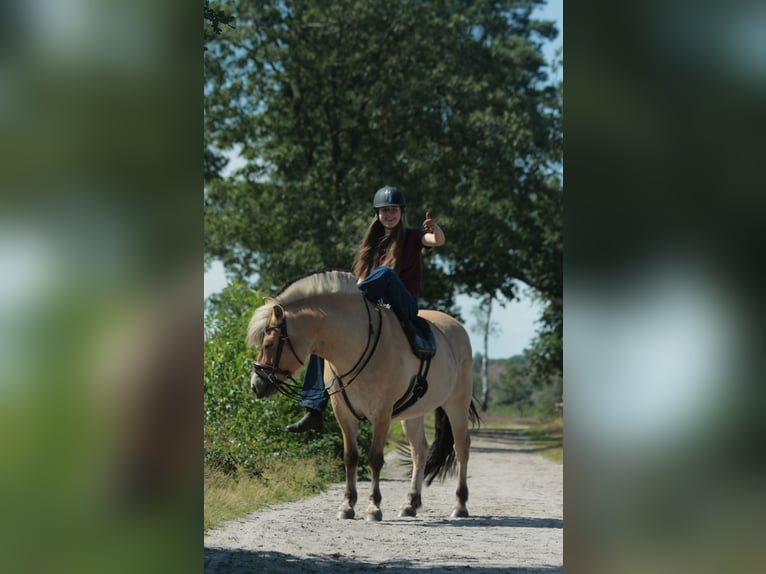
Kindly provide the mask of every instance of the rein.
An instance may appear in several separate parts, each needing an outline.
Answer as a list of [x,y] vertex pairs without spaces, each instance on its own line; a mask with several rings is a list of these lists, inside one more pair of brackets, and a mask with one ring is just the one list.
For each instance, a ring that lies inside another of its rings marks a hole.
[[[375,340],[370,349],[370,343],[375,330],[373,324],[372,316],[370,310],[370,304],[364,295],[362,296],[368,316],[368,340],[365,349],[356,364],[348,371],[342,375],[337,374],[331,366],[330,367],[333,372],[333,378],[330,383],[326,388],[331,388],[336,380],[338,381],[338,388],[331,392],[327,391],[329,396],[342,392],[346,404],[353,415],[360,420],[365,418],[359,416],[352,406],[345,391],[348,386],[353,383],[366,367],[376,350],[381,337],[382,331],[383,318],[380,307],[376,306],[379,320]],[[355,371],[357,372],[350,379],[344,383],[343,379]]]

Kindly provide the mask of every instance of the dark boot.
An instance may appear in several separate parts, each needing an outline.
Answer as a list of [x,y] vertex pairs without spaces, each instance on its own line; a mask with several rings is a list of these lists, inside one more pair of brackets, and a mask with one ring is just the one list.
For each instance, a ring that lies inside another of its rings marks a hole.
[[313,409],[307,408],[304,417],[299,421],[285,427],[285,431],[295,433],[305,432],[309,430],[321,430],[323,426],[323,417],[320,411]]

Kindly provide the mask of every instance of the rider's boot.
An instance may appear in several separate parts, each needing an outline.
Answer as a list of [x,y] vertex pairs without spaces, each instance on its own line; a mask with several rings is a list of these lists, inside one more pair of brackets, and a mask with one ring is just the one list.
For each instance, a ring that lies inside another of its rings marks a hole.
[[323,416],[321,412],[315,409],[307,408],[306,413],[302,419],[295,423],[289,425],[285,427],[285,431],[295,433],[305,432],[309,430],[321,430],[323,426]]

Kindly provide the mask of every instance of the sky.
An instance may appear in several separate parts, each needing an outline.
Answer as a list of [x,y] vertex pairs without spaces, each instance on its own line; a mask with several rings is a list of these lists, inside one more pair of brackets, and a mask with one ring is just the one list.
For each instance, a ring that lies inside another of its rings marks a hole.
[[[521,289],[517,299],[508,303],[503,307],[496,305],[492,314],[492,320],[497,326],[496,331],[489,339],[487,356],[492,359],[508,358],[521,353],[528,347],[537,330],[537,322],[543,307],[531,299],[527,290]],[[544,48],[545,57],[550,61],[555,51],[563,42],[563,0],[552,0],[536,14],[541,19],[549,19],[557,22],[560,34],[557,39]],[[471,340],[474,353],[483,352],[483,338],[481,334],[473,331],[474,320],[471,318],[477,301],[465,295],[459,295],[456,300],[465,321]],[[204,283],[204,297],[221,290],[227,284],[223,268],[219,262],[215,262],[205,274]]]
[[537,12],[537,16],[541,19],[549,20],[553,20],[557,23],[557,27],[559,31],[559,35],[554,42],[550,43],[544,47],[543,51],[549,61],[551,60],[555,50],[563,45],[563,34],[564,30],[563,21],[563,0],[550,0],[547,4]]

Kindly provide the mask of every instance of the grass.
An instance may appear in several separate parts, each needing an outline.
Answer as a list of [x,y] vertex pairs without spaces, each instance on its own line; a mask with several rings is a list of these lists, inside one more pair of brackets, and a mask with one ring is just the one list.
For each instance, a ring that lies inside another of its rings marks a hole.
[[505,405],[492,405],[487,412],[481,413],[482,419],[482,428],[488,430],[513,430],[526,438],[534,449],[535,453],[549,460],[559,463],[563,463],[563,418],[561,414],[552,418],[551,417],[543,418],[532,412],[524,416],[519,416],[517,408]]
[[204,530],[214,528],[227,520],[240,517],[266,506],[304,498],[322,491],[328,486],[327,480],[322,478],[313,460],[277,462],[256,477],[241,472],[231,475],[209,468],[205,468],[204,487]]
[[522,430],[522,431],[537,449],[537,453],[549,460],[559,463],[563,463],[563,422],[560,416],[556,419],[548,422],[537,422]]

